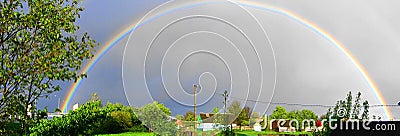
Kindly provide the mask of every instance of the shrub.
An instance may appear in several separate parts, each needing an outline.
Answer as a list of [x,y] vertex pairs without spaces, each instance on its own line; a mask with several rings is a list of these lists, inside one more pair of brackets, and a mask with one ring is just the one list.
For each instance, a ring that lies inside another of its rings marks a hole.
[[39,120],[34,126],[30,128],[31,135],[90,135],[94,133],[95,128],[98,128],[100,123],[98,122],[102,122],[105,117],[106,119],[106,113],[100,108],[101,102],[99,101],[92,102],[88,102],[77,109],[62,117],[56,117],[51,120],[43,119]]

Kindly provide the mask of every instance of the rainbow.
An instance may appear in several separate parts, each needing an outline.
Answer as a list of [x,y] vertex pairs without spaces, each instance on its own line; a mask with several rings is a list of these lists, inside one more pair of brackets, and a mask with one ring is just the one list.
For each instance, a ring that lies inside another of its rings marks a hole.
[[[290,11],[281,8],[273,7],[272,6],[257,2],[242,1],[238,2],[234,2],[242,6],[249,7],[282,15],[289,18],[314,32],[336,46],[339,50],[343,52],[346,56],[356,67],[373,91],[378,100],[382,105],[387,105],[387,104],[378,87],[364,67],[348,49],[334,37],[329,33],[315,24],[301,17]],[[177,11],[181,9],[196,6],[200,4],[192,4],[190,5],[182,5],[182,6],[160,14],[149,19],[143,21],[141,20],[127,27],[106,43],[94,57],[93,59],[88,62],[81,72],[85,73],[89,72],[92,68],[114,45],[131,32],[144,25],[154,20],[163,15]],[[71,85],[65,98],[61,108],[63,112],[67,112],[67,108],[69,105],[77,89],[82,82],[81,78]],[[390,110],[388,107],[384,106],[384,111],[388,119],[392,119],[392,115]]]

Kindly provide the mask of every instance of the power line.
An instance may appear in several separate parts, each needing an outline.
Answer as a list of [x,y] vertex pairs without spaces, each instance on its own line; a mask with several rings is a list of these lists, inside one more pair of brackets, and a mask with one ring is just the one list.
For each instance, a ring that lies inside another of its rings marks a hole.
[[[258,103],[272,104],[281,105],[297,106],[312,107],[335,107],[335,105],[331,105],[315,104],[309,104],[295,103],[279,102],[265,101],[257,100],[247,99],[236,97],[231,96],[230,98],[243,100],[244,101],[248,101]],[[375,105],[369,105],[370,108],[379,107],[400,107],[399,105],[394,104],[386,105],[379,104]],[[223,95],[222,93],[217,93],[215,94],[219,94]]]

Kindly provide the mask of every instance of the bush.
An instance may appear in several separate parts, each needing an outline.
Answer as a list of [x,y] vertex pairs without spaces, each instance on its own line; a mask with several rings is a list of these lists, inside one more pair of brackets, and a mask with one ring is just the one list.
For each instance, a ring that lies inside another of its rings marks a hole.
[[101,101],[95,101],[93,102],[88,102],[77,109],[62,117],[56,117],[51,120],[43,119],[38,121],[34,126],[30,128],[31,135],[90,135],[94,133],[95,128],[101,127],[99,125],[103,120],[106,116],[106,112],[101,109]]
[[152,131],[160,135],[175,135],[177,130],[177,127],[174,121],[169,121],[170,110],[164,106],[164,105],[157,102],[154,102],[143,106],[137,113],[143,124],[150,128]]
[[103,133],[112,134],[126,132],[133,126],[131,113],[123,111],[114,111],[112,112],[111,112],[105,121],[101,124],[101,129],[97,132],[99,133]]
[[133,111],[134,108],[117,103],[115,104],[108,103],[103,109],[107,112],[107,116],[104,120],[100,125],[100,128],[98,128],[96,134],[110,134],[126,132],[130,131],[131,128],[137,126],[141,126],[141,122],[138,119],[136,115]]
[[142,125],[135,125],[129,129],[129,132],[145,132],[149,131],[148,128]]

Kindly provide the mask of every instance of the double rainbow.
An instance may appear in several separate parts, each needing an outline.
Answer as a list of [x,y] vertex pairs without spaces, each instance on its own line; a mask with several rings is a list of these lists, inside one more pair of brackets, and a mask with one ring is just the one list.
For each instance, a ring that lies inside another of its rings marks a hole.
[[[379,102],[383,105],[387,105],[387,104],[375,82],[374,82],[369,74],[366,70],[362,65],[347,48],[334,37],[326,31],[315,24],[301,17],[290,11],[280,8],[274,7],[261,3],[255,2],[241,1],[239,2],[234,2],[244,6],[254,8],[285,16],[302,25],[303,26],[308,28],[328,41],[334,45],[347,56],[347,57],[356,67],[373,91]],[[81,72],[86,73],[90,71],[93,67],[114,45],[131,32],[135,30],[141,26],[147,23],[152,21],[157,18],[168,13],[170,13],[186,7],[194,6],[193,4],[191,5],[182,5],[182,6],[160,14],[151,18],[147,20],[137,22],[127,27],[106,43],[94,57],[93,59],[88,62]],[[62,112],[67,112],[67,108],[71,102],[71,100],[82,82],[81,78],[71,85],[65,98],[61,108]],[[392,119],[392,115],[388,107],[383,107],[385,112],[388,119]]]

